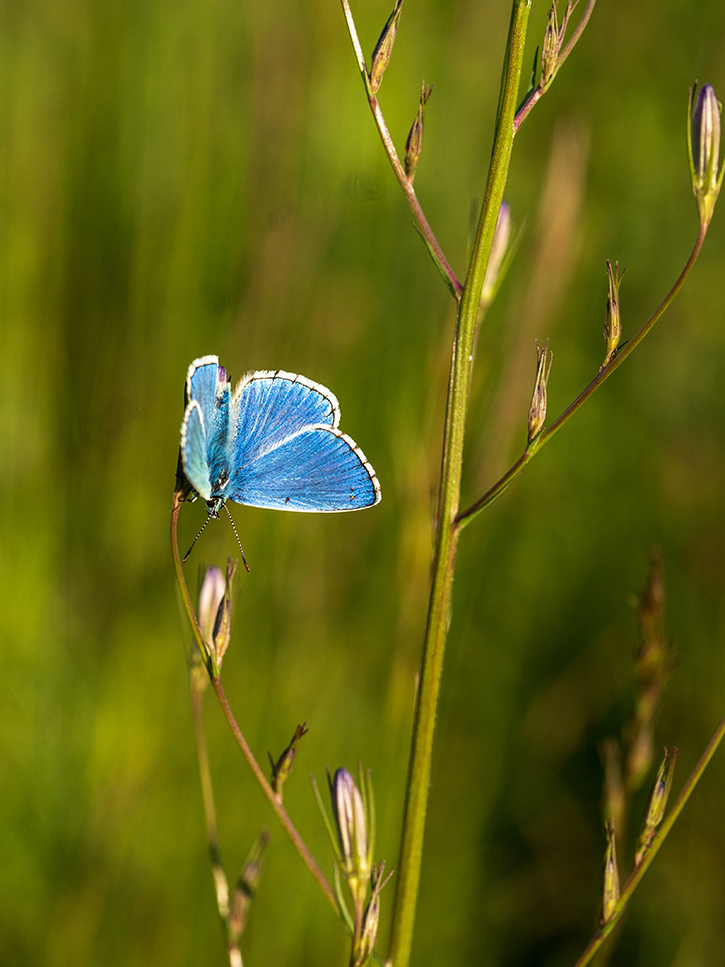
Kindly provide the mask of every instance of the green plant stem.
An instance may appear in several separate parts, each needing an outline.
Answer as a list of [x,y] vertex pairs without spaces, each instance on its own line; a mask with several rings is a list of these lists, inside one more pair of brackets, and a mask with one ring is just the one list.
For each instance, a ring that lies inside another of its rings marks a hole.
[[513,123],[531,0],[514,0],[502,80],[494,145],[484,200],[468,272],[460,303],[451,369],[444,436],[438,516],[431,591],[412,737],[392,930],[390,959],[394,967],[407,967],[410,959],[415,912],[420,880],[422,849],[430,776],[435,721],[446,640],[450,617],[452,581],[459,529],[455,522],[459,506],[464,435],[475,325],[486,268],[509,167],[513,138]]
[[585,950],[577,961],[574,967],[585,967],[592,959],[623,914],[628,902],[678,818],[693,791],[703,774],[711,759],[725,735],[725,716],[719,724],[697,765],[688,779],[677,800],[638,867],[634,869],[623,888],[611,919],[597,931]]
[[396,177],[405,195],[419,231],[431,256],[448,284],[457,301],[461,299],[462,287],[445,256],[426,218],[413,187],[399,158],[376,96],[372,91],[364,56],[353,19],[348,0],[341,0],[347,26],[365,88],[369,103],[383,146]]
[[211,682],[230,728],[263,793],[295,848],[310,872],[335,910],[339,914],[337,901],[333,890],[309,851],[282,804],[277,797],[246,741],[228,703],[219,676],[218,667],[215,671],[210,667],[209,650],[202,636],[185,579],[178,548],[177,530],[179,510],[184,500],[177,488],[174,494],[171,519],[171,545],[175,571],[184,607],[196,641],[209,672]]
[[524,468],[532,458],[578,410],[631,354],[648,334],[670,305],[680,290],[696,261],[705,238],[707,229],[701,227],[693,250],[683,270],[672,288],[658,308],[632,339],[621,348],[607,366],[600,370],[596,377],[551,426],[544,430],[528,447],[512,467],[479,499],[456,517],[455,522],[457,526],[463,527],[469,523],[500,496],[522,472]]

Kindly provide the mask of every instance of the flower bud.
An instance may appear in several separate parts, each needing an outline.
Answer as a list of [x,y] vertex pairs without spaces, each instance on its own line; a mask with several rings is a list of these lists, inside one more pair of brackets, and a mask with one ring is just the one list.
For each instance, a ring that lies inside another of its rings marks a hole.
[[[549,353],[549,342],[547,338],[543,351],[536,341],[537,359],[537,368],[536,379],[529,412],[528,425],[528,438],[527,443],[531,444],[544,427],[547,409],[547,384],[553,359],[553,352]],[[549,356],[547,369],[547,356]]]
[[381,861],[377,867],[373,866],[370,880],[371,894],[363,916],[361,929],[358,938],[354,938],[352,963],[357,967],[363,967],[372,956],[374,951],[379,923],[380,913],[380,894],[392,876],[393,870],[384,878],[385,861]]
[[617,261],[613,270],[610,260],[607,260],[608,284],[608,292],[604,332],[604,336],[606,343],[606,354],[600,370],[604,369],[615,356],[621,337],[622,332],[619,295],[619,290],[624,272],[624,269],[620,275]]
[[674,775],[674,769],[678,751],[675,746],[671,756],[665,748],[663,761],[658,771],[653,790],[638,841],[635,859],[635,866],[639,866],[645,854],[653,841],[657,829],[664,817]]
[[419,106],[416,118],[410,130],[406,143],[406,150],[404,162],[405,171],[409,181],[413,182],[418,161],[422,151],[425,107],[432,93],[432,85],[427,87],[423,81],[419,98]]
[[341,866],[343,874],[347,879],[354,897],[358,898],[362,887],[363,899],[372,865],[368,841],[366,814],[363,798],[351,775],[347,770],[341,768],[336,771],[331,784],[331,792],[334,820],[337,832]]
[[207,569],[199,593],[198,616],[200,629],[205,642],[211,647],[213,643],[214,628],[217,620],[219,609],[225,595],[225,579],[220,568],[215,566]]
[[383,29],[373,52],[369,80],[370,88],[373,95],[377,93],[381,83],[383,75],[389,64],[404,0],[397,0],[394,9]]
[[557,13],[555,4],[553,4],[548,13],[543,43],[541,52],[542,86],[546,86],[555,72],[559,57],[560,43]]
[[[263,828],[252,847],[233,892],[227,923],[230,940],[237,944],[246,926],[250,905],[257,891],[261,875],[263,862],[270,839],[270,832]],[[239,964],[243,963],[240,957]]]
[[688,112],[688,149],[693,191],[697,200],[701,223],[705,228],[709,224],[723,179],[723,169],[718,173],[721,130],[720,113],[720,106],[713,87],[709,84],[703,86],[695,98],[696,86],[692,89]]
[[270,760],[272,767],[272,774],[271,785],[280,802],[282,801],[282,791],[284,783],[289,777],[292,771],[298,744],[300,740],[308,731],[305,722],[297,727],[290,743],[276,762],[270,756]]
[[563,45],[571,12],[575,5],[568,1],[562,24],[558,22],[557,6],[558,0],[554,0],[547,16],[547,20],[541,53],[541,67],[542,71],[541,82],[542,89],[546,89],[555,75],[559,66],[561,50]]
[[227,563],[225,586],[223,599],[219,605],[216,617],[213,634],[213,647],[218,667],[221,667],[222,660],[230,642],[231,636],[232,601],[232,584],[237,565],[229,556]]
[[380,905],[379,893],[373,892],[364,914],[361,936],[354,958],[355,967],[362,967],[370,958],[374,951],[379,923]]
[[601,925],[608,923],[614,915],[620,894],[620,887],[616,853],[616,842],[614,821],[610,819],[605,825],[607,841],[604,864],[603,899]]

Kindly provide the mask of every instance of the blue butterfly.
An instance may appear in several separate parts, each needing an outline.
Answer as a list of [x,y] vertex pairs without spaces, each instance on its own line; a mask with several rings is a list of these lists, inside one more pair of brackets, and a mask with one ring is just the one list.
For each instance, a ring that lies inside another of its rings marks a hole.
[[192,361],[187,373],[184,416],[181,428],[181,456],[184,473],[195,494],[206,501],[209,517],[215,517],[228,499],[243,504],[265,508],[312,512],[335,512],[361,509],[378,503],[381,498],[380,484],[372,467],[354,441],[338,429],[340,410],[335,395],[323,386],[301,376],[279,371],[252,371],[239,382],[233,394],[226,370],[212,354]]

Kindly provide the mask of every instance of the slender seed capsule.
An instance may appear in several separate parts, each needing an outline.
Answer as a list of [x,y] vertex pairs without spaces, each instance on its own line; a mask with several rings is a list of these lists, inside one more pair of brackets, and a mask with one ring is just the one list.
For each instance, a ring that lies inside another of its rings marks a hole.
[[411,184],[414,180],[417,164],[422,151],[423,140],[425,107],[432,93],[432,85],[426,87],[425,82],[423,82],[420,93],[418,111],[414,122],[410,130],[406,143],[406,150],[404,162],[405,171]]
[[542,86],[546,86],[555,72],[558,62],[561,43],[556,6],[554,3],[548,12],[547,20],[541,54],[542,80]]
[[214,627],[213,640],[218,666],[221,667],[222,660],[230,642],[231,638],[232,603],[232,584],[237,565],[232,559],[228,557],[226,572],[224,595],[218,609]]
[[651,845],[658,827],[662,821],[671,789],[678,750],[675,746],[671,756],[665,748],[664,758],[659,768],[650,800],[638,841],[635,859],[635,866],[639,866],[645,854]]
[[606,354],[600,370],[604,369],[615,356],[621,337],[622,331],[619,294],[619,290],[624,272],[619,273],[617,261],[613,269],[611,262],[607,259],[608,285],[608,292],[604,332],[604,336],[606,343]]
[[400,17],[404,0],[396,0],[395,6],[383,29],[373,52],[369,80],[370,88],[373,94],[377,94],[385,71],[390,61],[395,40]]
[[553,352],[549,353],[549,343],[548,338],[542,351],[536,341],[537,359],[537,370],[535,384],[529,412],[528,425],[528,444],[532,443],[544,427],[547,409],[547,385],[553,360]]
[[296,729],[291,741],[287,747],[275,762],[270,755],[272,771],[271,785],[279,800],[282,801],[282,792],[284,784],[292,772],[299,742],[308,731],[305,723],[301,723]]
[[605,825],[605,830],[607,838],[607,846],[605,854],[604,867],[603,899],[601,923],[604,925],[610,921],[615,912],[620,893],[619,875],[616,854],[616,840],[614,822],[611,818]]

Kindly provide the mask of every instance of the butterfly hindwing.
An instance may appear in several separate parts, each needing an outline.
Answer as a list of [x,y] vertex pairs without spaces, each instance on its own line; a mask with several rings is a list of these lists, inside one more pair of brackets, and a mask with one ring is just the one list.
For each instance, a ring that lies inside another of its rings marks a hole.
[[359,509],[376,504],[380,498],[380,487],[372,468],[362,452],[349,437],[333,427],[317,426],[303,430],[247,464],[232,462],[234,468],[228,492],[230,498],[243,504],[274,509],[316,512],[335,512]]

